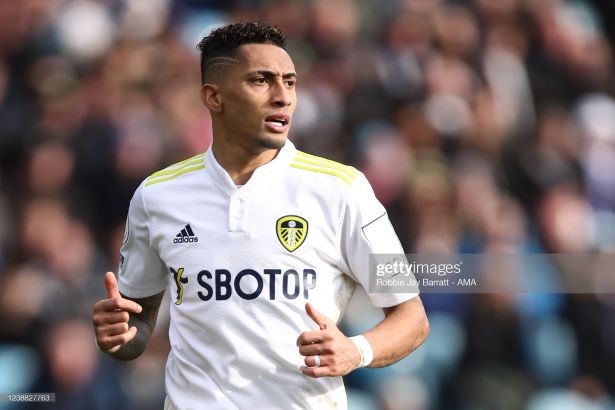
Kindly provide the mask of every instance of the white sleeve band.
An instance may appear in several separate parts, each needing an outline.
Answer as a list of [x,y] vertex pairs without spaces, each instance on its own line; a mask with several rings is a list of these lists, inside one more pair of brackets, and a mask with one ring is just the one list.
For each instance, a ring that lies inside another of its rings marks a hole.
[[359,336],[355,336],[348,338],[353,342],[357,348],[359,352],[361,357],[361,361],[359,367],[365,367],[369,365],[373,361],[373,357],[374,357],[372,348],[368,340],[362,335],[357,335]]

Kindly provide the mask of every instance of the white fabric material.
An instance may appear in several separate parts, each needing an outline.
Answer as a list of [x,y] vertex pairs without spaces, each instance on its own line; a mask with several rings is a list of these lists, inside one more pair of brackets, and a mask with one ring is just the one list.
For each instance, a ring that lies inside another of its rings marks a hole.
[[[401,247],[382,206],[361,172],[350,184],[335,176],[291,167],[297,152],[289,140],[274,160],[258,168],[244,186],[238,188],[216,160],[211,149],[204,156],[204,168],[182,174],[163,182],[139,186],[131,202],[126,239],[121,251],[122,261],[119,271],[119,288],[124,295],[136,298],[148,297],[169,288],[173,299],[169,333],[171,348],[166,368],[166,386],[169,409],[242,409],[254,407],[272,409],[304,409],[347,408],[342,377],[310,379],[298,370],[304,364],[295,342],[300,333],[319,328],[305,313],[305,303],[310,301],[315,308],[335,322],[340,319],[357,284],[368,289],[370,252],[402,253]],[[288,214],[307,220],[308,229],[303,243],[290,253],[275,233],[277,221]],[[393,306],[412,298],[417,294],[370,294],[373,305],[381,307]],[[190,242],[173,243],[183,230],[191,233]]]

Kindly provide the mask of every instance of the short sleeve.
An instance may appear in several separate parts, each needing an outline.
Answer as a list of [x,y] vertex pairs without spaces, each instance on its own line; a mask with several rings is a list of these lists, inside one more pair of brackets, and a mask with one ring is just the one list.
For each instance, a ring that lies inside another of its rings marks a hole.
[[120,292],[126,296],[136,298],[148,297],[162,292],[167,287],[167,269],[150,243],[149,219],[143,195],[143,184],[135,192],[130,204],[126,225],[123,244],[120,251],[120,265],[118,271],[118,284]]
[[369,296],[373,305],[379,307],[389,307],[399,304],[415,297],[419,293],[374,293],[369,291],[370,269],[370,254],[404,254],[403,249],[391,223],[384,207],[378,200],[364,175],[361,172],[350,188],[341,231],[341,269],[361,285]]

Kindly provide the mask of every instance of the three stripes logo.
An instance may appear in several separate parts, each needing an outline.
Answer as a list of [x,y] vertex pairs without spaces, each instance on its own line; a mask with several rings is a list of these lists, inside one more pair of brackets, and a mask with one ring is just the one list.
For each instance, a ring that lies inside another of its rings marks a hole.
[[176,236],[173,241],[173,243],[189,243],[198,242],[198,238],[194,233],[190,225],[191,224],[187,224]]
[[354,167],[348,166],[328,159],[297,151],[297,155],[291,164],[290,167],[324,174],[334,176],[340,179],[350,186],[360,173]]

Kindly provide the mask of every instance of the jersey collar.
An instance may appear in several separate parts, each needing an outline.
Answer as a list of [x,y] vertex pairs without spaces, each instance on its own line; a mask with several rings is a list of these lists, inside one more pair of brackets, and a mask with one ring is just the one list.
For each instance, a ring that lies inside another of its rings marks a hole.
[[237,187],[227,172],[219,163],[216,159],[211,146],[207,151],[205,155],[205,171],[208,171],[222,191],[231,196],[239,191],[248,192],[256,188],[262,189],[264,185],[268,185],[277,176],[281,175],[290,164],[295,156],[296,149],[293,143],[287,139],[284,146],[273,160],[257,168],[249,180],[242,187]]

